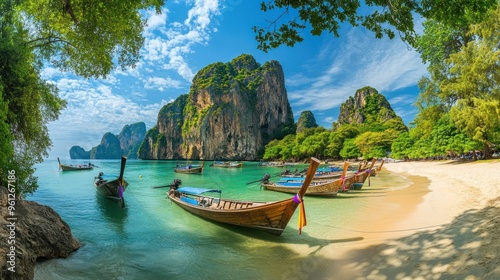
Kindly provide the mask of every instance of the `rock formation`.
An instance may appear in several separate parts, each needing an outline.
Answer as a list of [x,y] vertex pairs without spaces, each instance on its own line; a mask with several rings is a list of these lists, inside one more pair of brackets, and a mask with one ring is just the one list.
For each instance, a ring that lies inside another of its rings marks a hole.
[[70,154],[70,158],[73,159],[90,159],[90,153],[89,151],[85,151],[82,147],[78,146],[72,146],[69,152]]
[[377,122],[379,123],[383,123],[391,119],[395,119],[401,122],[402,126],[405,127],[404,123],[401,118],[397,116],[384,96],[378,93],[377,90],[371,87],[365,87],[356,91],[354,97],[350,96],[340,107],[340,113],[336,125],[337,127],[343,124],[357,124],[368,123],[368,124]]
[[117,136],[107,131],[103,136],[100,144],[90,150],[90,159],[121,159],[122,151],[120,146],[120,142]]
[[303,111],[300,116],[297,123],[297,129],[296,133],[299,133],[303,131],[308,128],[313,128],[318,126],[318,125],[312,112],[310,111]]
[[139,122],[129,125],[125,125],[119,135],[115,135],[110,132],[105,133],[100,144],[92,148],[90,151],[86,151],[82,148],[78,146],[73,146],[70,150],[70,157],[73,159],[119,159],[122,155],[127,157],[130,159],[137,159],[137,152],[143,140],[146,133],[146,127],[144,122]]
[[164,106],[159,112],[157,125],[148,131],[139,151],[139,158],[146,159],[199,159],[210,160],[215,159],[256,160],[266,144],[288,126],[293,125],[293,114],[288,99],[284,83],[284,75],[281,65],[276,61],[267,62],[260,66],[251,55],[242,55],[227,63],[214,63],[199,71],[194,77],[189,94],[179,96],[174,102]]
[[[34,275],[34,267],[37,260],[68,257],[71,253],[79,248],[80,244],[77,239],[73,236],[69,227],[54,210],[49,207],[31,201],[17,200],[9,200],[8,195],[8,190],[4,187],[0,187],[0,216],[3,220],[0,230],[0,238],[3,244],[0,247],[0,264],[1,270],[0,275],[0,279],[33,279]],[[11,202],[15,201],[15,210],[11,211],[16,215],[12,216],[9,212],[8,207]],[[13,217],[17,219],[12,220]]]

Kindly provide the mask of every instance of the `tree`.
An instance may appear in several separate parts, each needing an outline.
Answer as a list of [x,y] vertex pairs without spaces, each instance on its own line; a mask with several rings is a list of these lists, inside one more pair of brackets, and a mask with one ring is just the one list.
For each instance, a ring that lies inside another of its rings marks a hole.
[[470,41],[461,51],[451,55],[446,61],[449,65],[446,77],[440,81],[440,89],[445,96],[451,96],[457,101],[450,111],[450,115],[456,124],[460,128],[471,138],[483,143],[486,157],[490,157],[489,147],[494,136],[500,129],[500,51],[497,46],[500,39],[500,7],[489,13],[489,17],[484,22],[472,26],[470,36],[477,36],[476,40]]
[[397,159],[407,158],[409,156],[411,148],[412,148],[415,141],[410,135],[408,132],[403,132],[394,140],[391,146],[391,157]]
[[393,140],[397,136],[391,135],[394,132],[366,132],[359,135],[355,138],[354,143],[359,150],[362,154],[365,159],[376,157],[386,157],[391,145]]
[[343,147],[345,139],[354,139],[359,133],[358,126],[351,124],[345,124],[340,126],[332,133],[330,135],[329,143],[326,148],[325,155],[330,158],[337,158],[341,157],[340,152]]
[[[414,15],[419,15],[429,19],[434,19],[451,27],[461,25],[469,18],[479,17],[492,7],[497,5],[497,0],[449,0],[444,6],[442,0],[367,0],[363,1],[355,0],[325,1],[313,0],[309,1],[289,0],[272,0],[266,2],[262,2],[260,8],[264,12],[270,12],[274,10],[280,10],[275,19],[270,21],[269,25],[265,27],[254,26],[258,48],[266,52],[270,49],[283,45],[292,46],[304,40],[301,31],[308,29],[313,36],[319,36],[325,31],[331,33],[336,37],[340,37],[339,30],[344,22],[348,23],[353,26],[361,25],[374,33],[376,38],[381,38],[385,35],[392,39],[398,33],[400,37],[411,45],[415,45],[417,35],[414,29]],[[367,7],[361,11],[362,4]],[[286,22],[280,24],[281,19]]]
[[344,159],[348,159],[357,158],[361,156],[362,154],[354,143],[354,139],[345,139],[343,146],[340,152],[340,156]]
[[115,60],[123,67],[133,66],[139,56],[139,51],[143,41],[141,33],[144,25],[138,10],[154,6],[158,11],[164,1],[158,0],[109,1],[100,0],[90,2],[81,0],[13,1],[0,1],[0,131],[2,135],[0,142],[0,184],[5,185],[8,180],[6,170],[14,170],[16,179],[16,192],[21,197],[36,190],[37,184],[33,166],[42,161],[52,143],[48,134],[47,123],[57,119],[66,102],[59,97],[55,86],[40,78],[40,70],[44,62],[51,62],[63,70],[72,71],[84,77],[97,77],[106,76],[114,67]]
[[115,60],[122,69],[132,66],[139,60],[140,50],[144,41],[142,34],[145,23],[138,11],[153,8],[159,13],[164,0],[130,0],[124,1],[116,0],[112,1],[102,0],[90,1],[80,0],[47,0],[45,1],[22,1],[18,8],[24,13],[18,15],[21,22],[26,25],[32,23],[31,36],[24,44],[33,49],[45,59],[49,60],[55,65],[66,71],[73,71],[78,75],[85,77],[99,77],[106,76],[115,66]]
[[[13,144],[9,145],[2,145],[2,154],[9,157],[0,161],[8,162],[7,166],[15,171],[16,183],[16,191],[18,195],[32,192],[37,188],[36,179],[33,175],[34,171],[33,165],[43,160],[43,156],[47,156],[47,149],[51,144],[47,129],[46,123],[55,120],[66,103],[57,96],[57,89],[53,86],[40,78],[40,65],[35,62],[35,57],[31,49],[24,44],[28,33],[21,25],[9,25],[4,16],[2,23],[0,49],[0,84],[2,88],[1,115],[6,117],[0,118],[2,130],[8,127],[9,132],[5,138]],[[3,171],[0,175],[0,184],[6,185],[7,179],[7,172]]]

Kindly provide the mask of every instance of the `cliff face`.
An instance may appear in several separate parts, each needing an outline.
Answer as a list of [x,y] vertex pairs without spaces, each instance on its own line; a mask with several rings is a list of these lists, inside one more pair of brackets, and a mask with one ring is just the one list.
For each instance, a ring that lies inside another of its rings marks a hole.
[[315,119],[314,114],[310,111],[303,111],[300,116],[297,123],[297,131],[295,132],[299,133],[303,131],[308,128],[313,128],[318,126],[318,125]]
[[146,132],[146,127],[144,122],[140,122],[129,125],[125,125],[122,130],[118,136],[119,141],[121,150],[123,155],[130,159],[136,159],[138,150],[145,136]]
[[90,159],[90,153],[89,151],[85,151],[82,147],[78,146],[72,146],[69,152],[70,154],[70,158],[73,159]]
[[389,103],[384,96],[378,93],[376,89],[369,87],[364,87],[364,88],[357,90],[353,98],[351,95],[346,102],[341,105],[337,123],[337,127],[343,124],[357,124],[378,122],[382,123],[388,121],[386,120],[397,118],[403,123],[400,117],[394,112]]
[[101,143],[95,147],[92,148],[90,152],[90,159],[119,159],[122,152],[120,146],[120,142],[117,136],[109,132],[107,132],[102,138]]
[[0,279],[33,279],[34,275],[34,267],[37,260],[54,258],[67,257],[81,246],[78,240],[73,236],[69,227],[52,208],[31,201],[15,200],[15,210],[16,220],[12,221],[6,219],[11,217],[8,212],[8,190],[4,187],[0,187],[0,215],[4,220],[0,232],[0,237],[5,243],[0,246],[0,265],[1,269],[0,274]]
[[117,136],[109,132],[105,133],[100,144],[94,147],[90,151],[86,151],[82,148],[78,146],[73,146],[70,150],[70,155],[71,159],[120,159],[122,155],[127,157],[130,159],[137,159],[137,152],[143,140],[146,133],[146,127],[144,122],[140,122],[129,125],[125,125],[119,135]]
[[263,148],[284,126],[293,125],[293,116],[284,84],[284,75],[280,64],[276,61],[271,61],[260,66],[251,55],[242,55],[227,63],[214,63],[199,71],[194,78],[189,94],[180,96],[176,101],[163,107],[159,113],[157,125],[148,132],[139,151],[139,157],[145,159],[237,159],[254,160],[259,158],[258,154]]

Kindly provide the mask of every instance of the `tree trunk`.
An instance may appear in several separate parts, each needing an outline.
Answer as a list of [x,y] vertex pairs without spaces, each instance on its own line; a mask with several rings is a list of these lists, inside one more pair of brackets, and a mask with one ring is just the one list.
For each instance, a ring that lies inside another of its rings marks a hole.
[[484,141],[483,143],[484,151],[484,159],[491,159],[491,151],[489,146],[487,142],[488,141]]

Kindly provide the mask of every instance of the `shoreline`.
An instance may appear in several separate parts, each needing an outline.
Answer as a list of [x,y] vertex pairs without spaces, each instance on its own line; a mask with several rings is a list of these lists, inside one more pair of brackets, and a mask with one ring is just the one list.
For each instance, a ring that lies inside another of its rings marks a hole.
[[[409,183],[401,189],[391,189],[383,186],[382,178],[374,178],[380,197],[369,197],[366,203],[372,205],[374,211],[383,212],[370,223],[357,225],[358,233],[361,237],[359,241],[326,246],[313,257],[321,257],[325,263],[319,265],[313,274],[316,279],[357,279],[500,279],[500,243],[496,240],[500,235],[500,179],[494,180],[500,166],[500,161],[458,163],[453,161],[410,162],[389,163],[384,166],[380,175],[403,176]],[[363,186],[363,191],[369,191],[374,187]],[[391,210],[384,211],[384,205]]]

